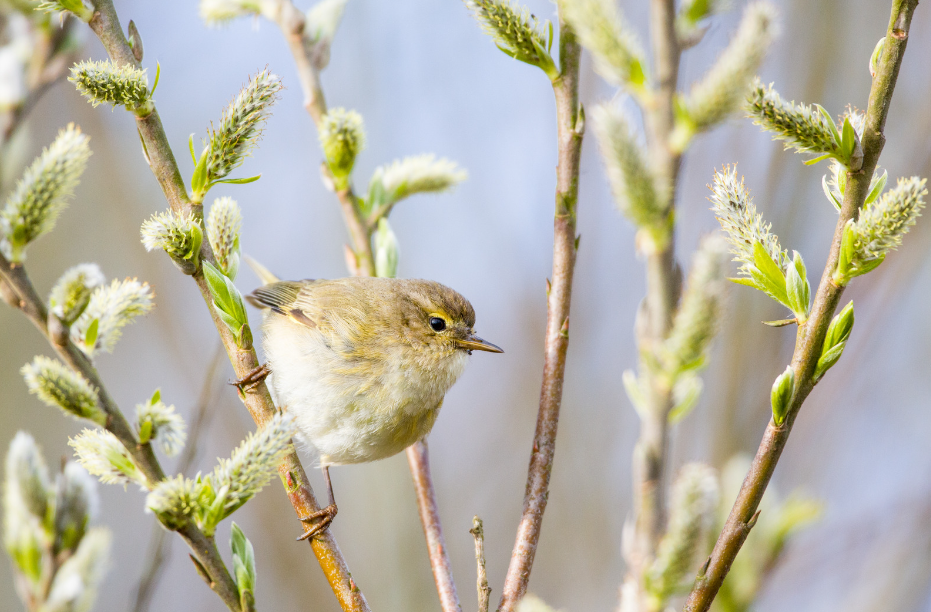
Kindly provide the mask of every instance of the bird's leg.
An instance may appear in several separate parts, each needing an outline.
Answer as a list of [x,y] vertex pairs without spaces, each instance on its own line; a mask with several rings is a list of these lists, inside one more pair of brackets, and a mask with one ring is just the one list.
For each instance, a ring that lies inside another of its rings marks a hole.
[[299,520],[304,523],[317,523],[296,540],[300,541],[305,540],[315,536],[327,529],[337,514],[338,510],[336,505],[328,468],[330,466],[323,466],[322,469],[327,487],[328,499],[328,506],[304,517],[299,517]]
[[239,387],[242,391],[249,391],[264,380],[272,372],[267,363],[257,367],[251,371],[244,377],[229,384]]

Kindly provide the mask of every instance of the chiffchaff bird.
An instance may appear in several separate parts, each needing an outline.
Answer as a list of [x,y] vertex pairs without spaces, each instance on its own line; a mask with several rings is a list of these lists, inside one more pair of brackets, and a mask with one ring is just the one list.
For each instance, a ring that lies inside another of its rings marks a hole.
[[267,309],[263,329],[267,365],[237,383],[255,382],[271,372],[271,381],[281,408],[293,415],[302,438],[318,456],[328,487],[329,507],[300,520],[317,523],[299,539],[311,537],[326,527],[337,512],[327,468],[332,465],[368,462],[391,456],[424,438],[431,431],[445,395],[460,376],[473,349],[501,353],[502,349],[474,335],[475,313],[470,303],[456,291],[433,281],[353,277],[334,280],[277,281],[258,288],[248,298],[253,305]]

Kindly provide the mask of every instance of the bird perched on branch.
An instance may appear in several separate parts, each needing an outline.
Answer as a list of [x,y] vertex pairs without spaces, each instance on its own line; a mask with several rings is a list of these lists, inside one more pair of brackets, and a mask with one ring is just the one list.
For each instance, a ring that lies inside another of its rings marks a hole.
[[337,512],[328,470],[329,466],[373,461],[391,456],[424,438],[431,431],[446,393],[462,373],[473,350],[501,353],[501,349],[474,334],[475,315],[471,304],[457,292],[434,281],[355,277],[332,280],[280,281],[263,269],[257,269],[265,284],[246,298],[254,305],[267,311],[262,329],[267,363],[236,383],[242,386],[256,383],[272,373],[271,381],[280,407],[293,415],[302,438],[315,451],[326,478],[329,506],[301,520],[314,525],[299,539],[309,538],[326,528]]

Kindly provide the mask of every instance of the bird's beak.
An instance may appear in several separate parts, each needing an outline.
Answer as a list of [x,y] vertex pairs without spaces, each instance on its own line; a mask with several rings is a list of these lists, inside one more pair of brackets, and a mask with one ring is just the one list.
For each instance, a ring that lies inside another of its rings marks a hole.
[[482,339],[474,334],[470,334],[467,338],[458,340],[459,347],[470,351],[475,350],[485,351],[495,353],[504,353],[503,349],[493,344]]

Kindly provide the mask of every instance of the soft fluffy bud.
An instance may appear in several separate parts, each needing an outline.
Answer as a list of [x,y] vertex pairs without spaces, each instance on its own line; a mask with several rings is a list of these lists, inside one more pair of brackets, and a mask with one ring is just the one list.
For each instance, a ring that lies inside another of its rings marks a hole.
[[187,436],[185,423],[181,416],[177,413],[173,405],[165,405],[160,399],[160,392],[156,391],[147,403],[137,405],[137,426],[140,443],[145,444],[155,439],[168,457],[173,456],[180,452],[184,446]]
[[96,513],[97,503],[96,483],[78,463],[68,462],[58,477],[55,516],[55,552],[72,551],[80,544],[87,530],[88,523]]
[[72,123],[67,128],[60,131],[56,139],[27,169],[10,195],[4,208],[0,213],[0,249],[11,261],[20,262],[25,258],[24,250],[27,244],[52,230],[59,215],[64,209],[73,193],[86,166],[90,153],[87,137]]
[[[148,284],[134,279],[127,279],[122,281],[114,280],[111,284],[98,287],[92,294],[87,307],[71,328],[71,339],[81,350],[91,357],[99,350],[111,353],[122,332],[122,328],[132,322],[135,317],[148,313],[154,307],[152,294]],[[88,333],[96,320],[97,322],[96,334]]]
[[681,46],[689,46],[699,41],[706,28],[702,27],[702,23],[711,16],[729,10],[732,4],[731,0],[684,0],[680,5],[676,21],[676,27]]
[[695,571],[695,563],[699,555],[705,552],[704,547],[707,541],[707,534],[713,525],[718,501],[718,484],[714,469],[699,463],[691,463],[682,468],[673,489],[667,530],[659,544],[656,557],[645,577],[648,594],[659,604],[654,609],[662,609],[667,599],[675,593],[684,578]]
[[560,5],[560,9],[573,27],[583,46],[591,52],[595,62],[595,68],[602,77],[615,85],[627,88],[636,93],[644,90],[646,83],[646,65],[644,53],[636,37],[621,15],[614,0],[564,0]]
[[263,488],[276,473],[277,465],[290,449],[290,440],[296,431],[293,419],[290,415],[279,413],[260,430],[252,433],[233,452],[229,459],[221,459],[209,478],[217,497],[211,510],[212,516],[208,518],[205,528],[210,534],[217,524],[244,504]]
[[668,203],[667,190],[658,186],[645,152],[634,136],[624,113],[614,105],[600,105],[592,113],[595,131],[608,177],[616,203],[623,213],[639,228],[665,228]]
[[277,100],[282,87],[279,76],[264,70],[255,75],[223,112],[219,125],[216,129],[211,129],[207,143],[208,151],[206,161],[206,167],[208,182],[224,178],[234,169],[241,165],[245,157],[249,155],[261,136],[270,108]]
[[748,97],[748,111],[754,122],[774,134],[773,139],[784,141],[786,149],[792,148],[799,152],[805,152],[820,155],[829,154],[834,155],[839,153],[841,144],[836,138],[831,119],[816,105],[797,104],[783,100],[770,84],[767,88],[758,78],[754,83]]
[[65,324],[70,325],[80,316],[88,304],[92,293],[95,289],[105,283],[105,277],[97,264],[89,263],[75,266],[66,271],[56,283],[50,293],[49,300],[49,310]]
[[238,271],[240,260],[240,238],[242,222],[242,217],[239,205],[232,198],[222,197],[215,200],[209,211],[206,224],[208,240],[214,253],[217,267],[225,275],[231,279],[235,279]]
[[775,379],[771,392],[771,404],[773,416],[773,420],[776,425],[781,425],[784,421],[789,409],[791,400],[794,392],[795,380],[794,371],[791,366],[787,366],[786,370],[779,376]]
[[348,184],[348,177],[352,170],[356,157],[365,145],[365,137],[362,118],[357,112],[340,108],[335,108],[328,111],[323,118],[319,134],[319,139],[327,161],[327,165],[337,184],[337,189],[345,189]]
[[172,210],[157,213],[143,223],[141,227],[142,242],[147,251],[152,251],[158,249],[164,250],[186,274],[192,274],[196,271],[199,260],[199,254],[203,239],[203,232],[200,221],[190,212],[178,214]]
[[106,103],[116,106],[121,105],[140,116],[148,115],[154,108],[151,98],[151,92],[148,87],[148,80],[145,69],[140,69],[124,64],[119,65],[108,59],[100,61],[80,61],[71,68],[71,75],[68,80],[75,84],[79,92],[95,106]]
[[304,35],[312,46],[311,58],[315,68],[319,71],[324,69],[329,64],[330,46],[340,23],[347,0],[321,0],[312,6],[307,12],[305,18]]
[[467,5],[485,32],[503,52],[515,59],[542,68],[552,79],[559,75],[549,51],[552,40],[552,25],[548,21],[541,25],[538,19],[525,8],[508,0],[470,0]]
[[857,221],[850,221],[845,228],[838,267],[833,276],[834,282],[840,285],[845,285],[854,277],[867,273],[879,265],[888,253],[901,245],[903,237],[915,223],[925,205],[924,197],[928,192],[925,187],[926,181],[917,177],[899,178],[896,187],[886,192],[875,201],[862,207]]
[[737,110],[743,101],[754,77],[776,33],[776,16],[774,7],[766,2],[757,2],[747,6],[738,30],[728,46],[701,80],[693,86],[687,98],[682,101],[678,115],[674,144],[681,152],[693,134],[709,129],[720,123]]
[[200,15],[208,25],[215,26],[224,25],[235,18],[265,14],[270,18],[274,17],[275,3],[268,0],[201,0],[199,7]]
[[49,406],[58,406],[66,413],[78,418],[85,418],[102,425],[106,423],[107,417],[98,404],[97,391],[85,378],[61,362],[44,356],[36,356],[31,363],[24,365],[21,371],[30,392],[36,395]]
[[708,348],[717,329],[724,292],[724,273],[727,250],[723,239],[717,233],[703,238],[694,256],[685,292],[674,318],[672,329],[664,344],[666,368],[673,377],[684,370],[700,368],[704,363]]
[[10,489],[9,494],[14,495],[20,500],[22,506],[41,521],[45,519],[51,495],[51,487],[48,471],[43,457],[33,437],[26,432],[20,431],[15,436],[10,445],[5,464],[5,478],[6,486]]
[[81,466],[91,474],[97,476],[104,484],[124,484],[135,483],[144,487],[147,480],[128,451],[114,434],[106,430],[91,429],[84,429],[81,434],[69,440],[69,445],[74,449],[77,459]]
[[771,225],[763,220],[762,215],[757,213],[748,189],[744,185],[743,177],[738,181],[736,173],[736,166],[728,166],[721,172],[715,171],[710,200],[713,204],[712,209],[726,234],[736,261],[741,263],[740,271],[747,276],[751,276],[749,269],[756,264],[752,244],[759,243],[779,267],[784,270],[789,266],[789,254],[780,247],[777,236],[770,231]]
[[200,518],[206,514],[211,500],[208,496],[209,487],[205,487],[199,476],[197,480],[187,479],[181,474],[175,477],[162,480],[148,495],[146,501],[146,508],[155,514],[161,523],[168,529],[177,530],[183,527],[192,520],[199,524]]
[[424,154],[393,161],[388,165],[377,168],[373,176],[370,191],[371,206],[387,206],[417,193],[438,192],[446,191],[467,178],[467,172],[459,167],[456,163],[444,158],[436,159],[433,154]]
[[86,612],[92,608],[98,587],[105,574],[109,564],[111,537],[109,530],[99,527],[88,531],[74,555],[67,559],[57,571],[43,609],[50,611]]

